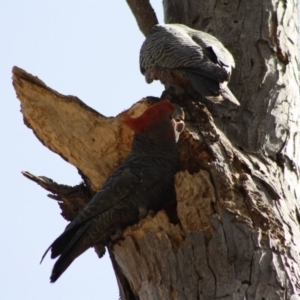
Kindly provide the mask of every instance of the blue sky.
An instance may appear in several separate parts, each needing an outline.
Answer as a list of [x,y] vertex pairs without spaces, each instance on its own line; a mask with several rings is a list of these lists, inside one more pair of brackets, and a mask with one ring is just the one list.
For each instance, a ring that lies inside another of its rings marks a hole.
[[[42,265],[38,265],[42,255],[51,242],[64,230],[67,223],[60,215],[60,211],[56,202],[47,197],[47,192],[21,175],[22,169],[38,175],[45,175],[62,184],[77,185],[81,180],[75,168],[43,146],[23,123],[19,102],[16,98],[11,82],[11,68],[16,65],[37,76],[58,92],[77,96],[88,105],[105,115],[112,116],[127,108],[144,96],[160,96],[163,87],[158,83],[147,85],[139,71],[138,61],[139,49],[144,39],[125,1],[108,0],[96,1],[37,0],[17,1],[11,0],[0,2],[0,38],[1,42],[0,75],[0,84],[2,107],[0,114],[2,146],[1,157],[1,211],[0,228],[1,244],[0,257],[1,281],[0,299],[44,300],[77,299],[102,299],[109,300],[118,299],[118,290],[111,265],[107,255],[99,261],[92,248],[80,256],[54,285],[48,282],[53,263],[47,255]],[[162,5],[160,0],[151,1],[162,23]]]
[[[118,289],[108,255],[99,261],[92,248],[80,256],[55,284],[49,284],[49,278],[53,263],[48,255],[41,266],[39,262],[44,251],[64,229],[67,223],[60,215],[60,210],[56,202],[47,197],[47,192],[21,175],[22,170],[49,177],[61,184],[77,185],[81,180],[76,169],[41,144],[23,123],[20,105],[11,83],[11,69],[15,65],[37,76],[49,86],[61,93],[77,96],[88,105],[105,115],[112,117],[147,95],[160,96],[163,87],[158,83],[147,85],[140,73],[138,63],[139,49],[144,39],[125,0],[95,1],[38,1],[28,0],[26,1],[0,1],[0,36],[1,40],[0,81],[2,108],[0,114],[2,145],[1,159],[2,215],[0,221],[1,250],[0,257],[1,281],[0,299],[44,300],[74,299],[118,299]],[[162,21],[162,1],[153,1],[161,23]]]

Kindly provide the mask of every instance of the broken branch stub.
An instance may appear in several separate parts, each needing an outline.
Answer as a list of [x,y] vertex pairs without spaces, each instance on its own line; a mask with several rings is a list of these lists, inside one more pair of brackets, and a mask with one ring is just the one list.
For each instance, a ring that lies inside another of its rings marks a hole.
[[[21,111],[23,115],[24,122],[34,133],[39,140],[48,148],[59,155],[77,168],[84,179],[88,179],[92,190],[96,191],[103,183],[112,171],[119,165],[129,152],[133,133],[127,127],[122,125],[121,120],[121,114],[115,117],[106,117],[89,107],[76,97],[72,96],[65,96],[51,89],[39,79],[19,68],[13,67],[13,83],[17,96],[21,103]],[[149,105],[149,101],[145,100],[137,103],[129,110],[129,114],[136,116],[142,113]]]

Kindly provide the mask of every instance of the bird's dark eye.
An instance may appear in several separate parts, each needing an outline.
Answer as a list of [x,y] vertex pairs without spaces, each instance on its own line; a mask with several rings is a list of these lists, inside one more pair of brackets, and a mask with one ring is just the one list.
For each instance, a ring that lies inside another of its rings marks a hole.
[[173,119],[172,113],[170,116],[170,119]]

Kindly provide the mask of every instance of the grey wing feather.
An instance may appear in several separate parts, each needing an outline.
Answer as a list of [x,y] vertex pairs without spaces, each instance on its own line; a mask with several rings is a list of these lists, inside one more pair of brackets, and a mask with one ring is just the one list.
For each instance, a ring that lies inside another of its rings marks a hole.
[[202,62],[204,56],[201,47],[194,43],[188,34],[181,29],[177,30],[172,27],[157,25],[153,29],[152,33],[147,37],[141,48],[140,55],[140,61],[141,71],[144,75],[145,70],[155,65],[166,68],[183,67],[192,67]]
[[234,59],[232,55],[217,38],[205,32],[200,31],[191,29],[190,34],[193,40],[202,47],[205,48],[211,47],[216,55],[219,61],[223,63],[223,64],[232,68],[236,67],[235,66],[235,62]]

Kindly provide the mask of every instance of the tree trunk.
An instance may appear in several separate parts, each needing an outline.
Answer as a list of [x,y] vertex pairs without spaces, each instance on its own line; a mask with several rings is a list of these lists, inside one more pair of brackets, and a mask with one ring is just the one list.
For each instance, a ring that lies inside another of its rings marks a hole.
[[[165,23],[181,23],[211,33],[220,39],[235,57],[236,66],[229,86],[242,105],[237,111],[230,111],[213,104],[208,106],[185,99],[179,103],[187,112],[187,127],[180,139],[181,170],[176,176],[177,209],[176,216],[167,208],[125,230],[124,239],[109,246],[109,251],[117,277],[122,300],[147,299],[300,299],[300,229],[299,199],[300,195],[299,172],[299,108],[296,103],[299,99],[298,62],[297,3],[292,1],[237,1],[164,0]],[[109,175],[128,153],[133,133],[121,126],[119,118],[106,118],[87,106],[76,97],[64,96],[52,90],[37,78],[15,67],[13,81],[22,108],[25,124],[32,129],[43,144],[77,167],[84,180],[83,184],[73,188],[57,184],[48,178],[35,176],[29,173],[23,174],[54,194],[52,198],[58,199],[66,220],[72,220]],[[136,103],[129,112],[138,116],[151,102],[151,97]],[[140,27],[146,35],[149,27],[141,23],[145,19],[136,16]],[[144,0],[148,8],[133,10],[136,15],[140,11],[153,13],[149,7],[149,1]]]

